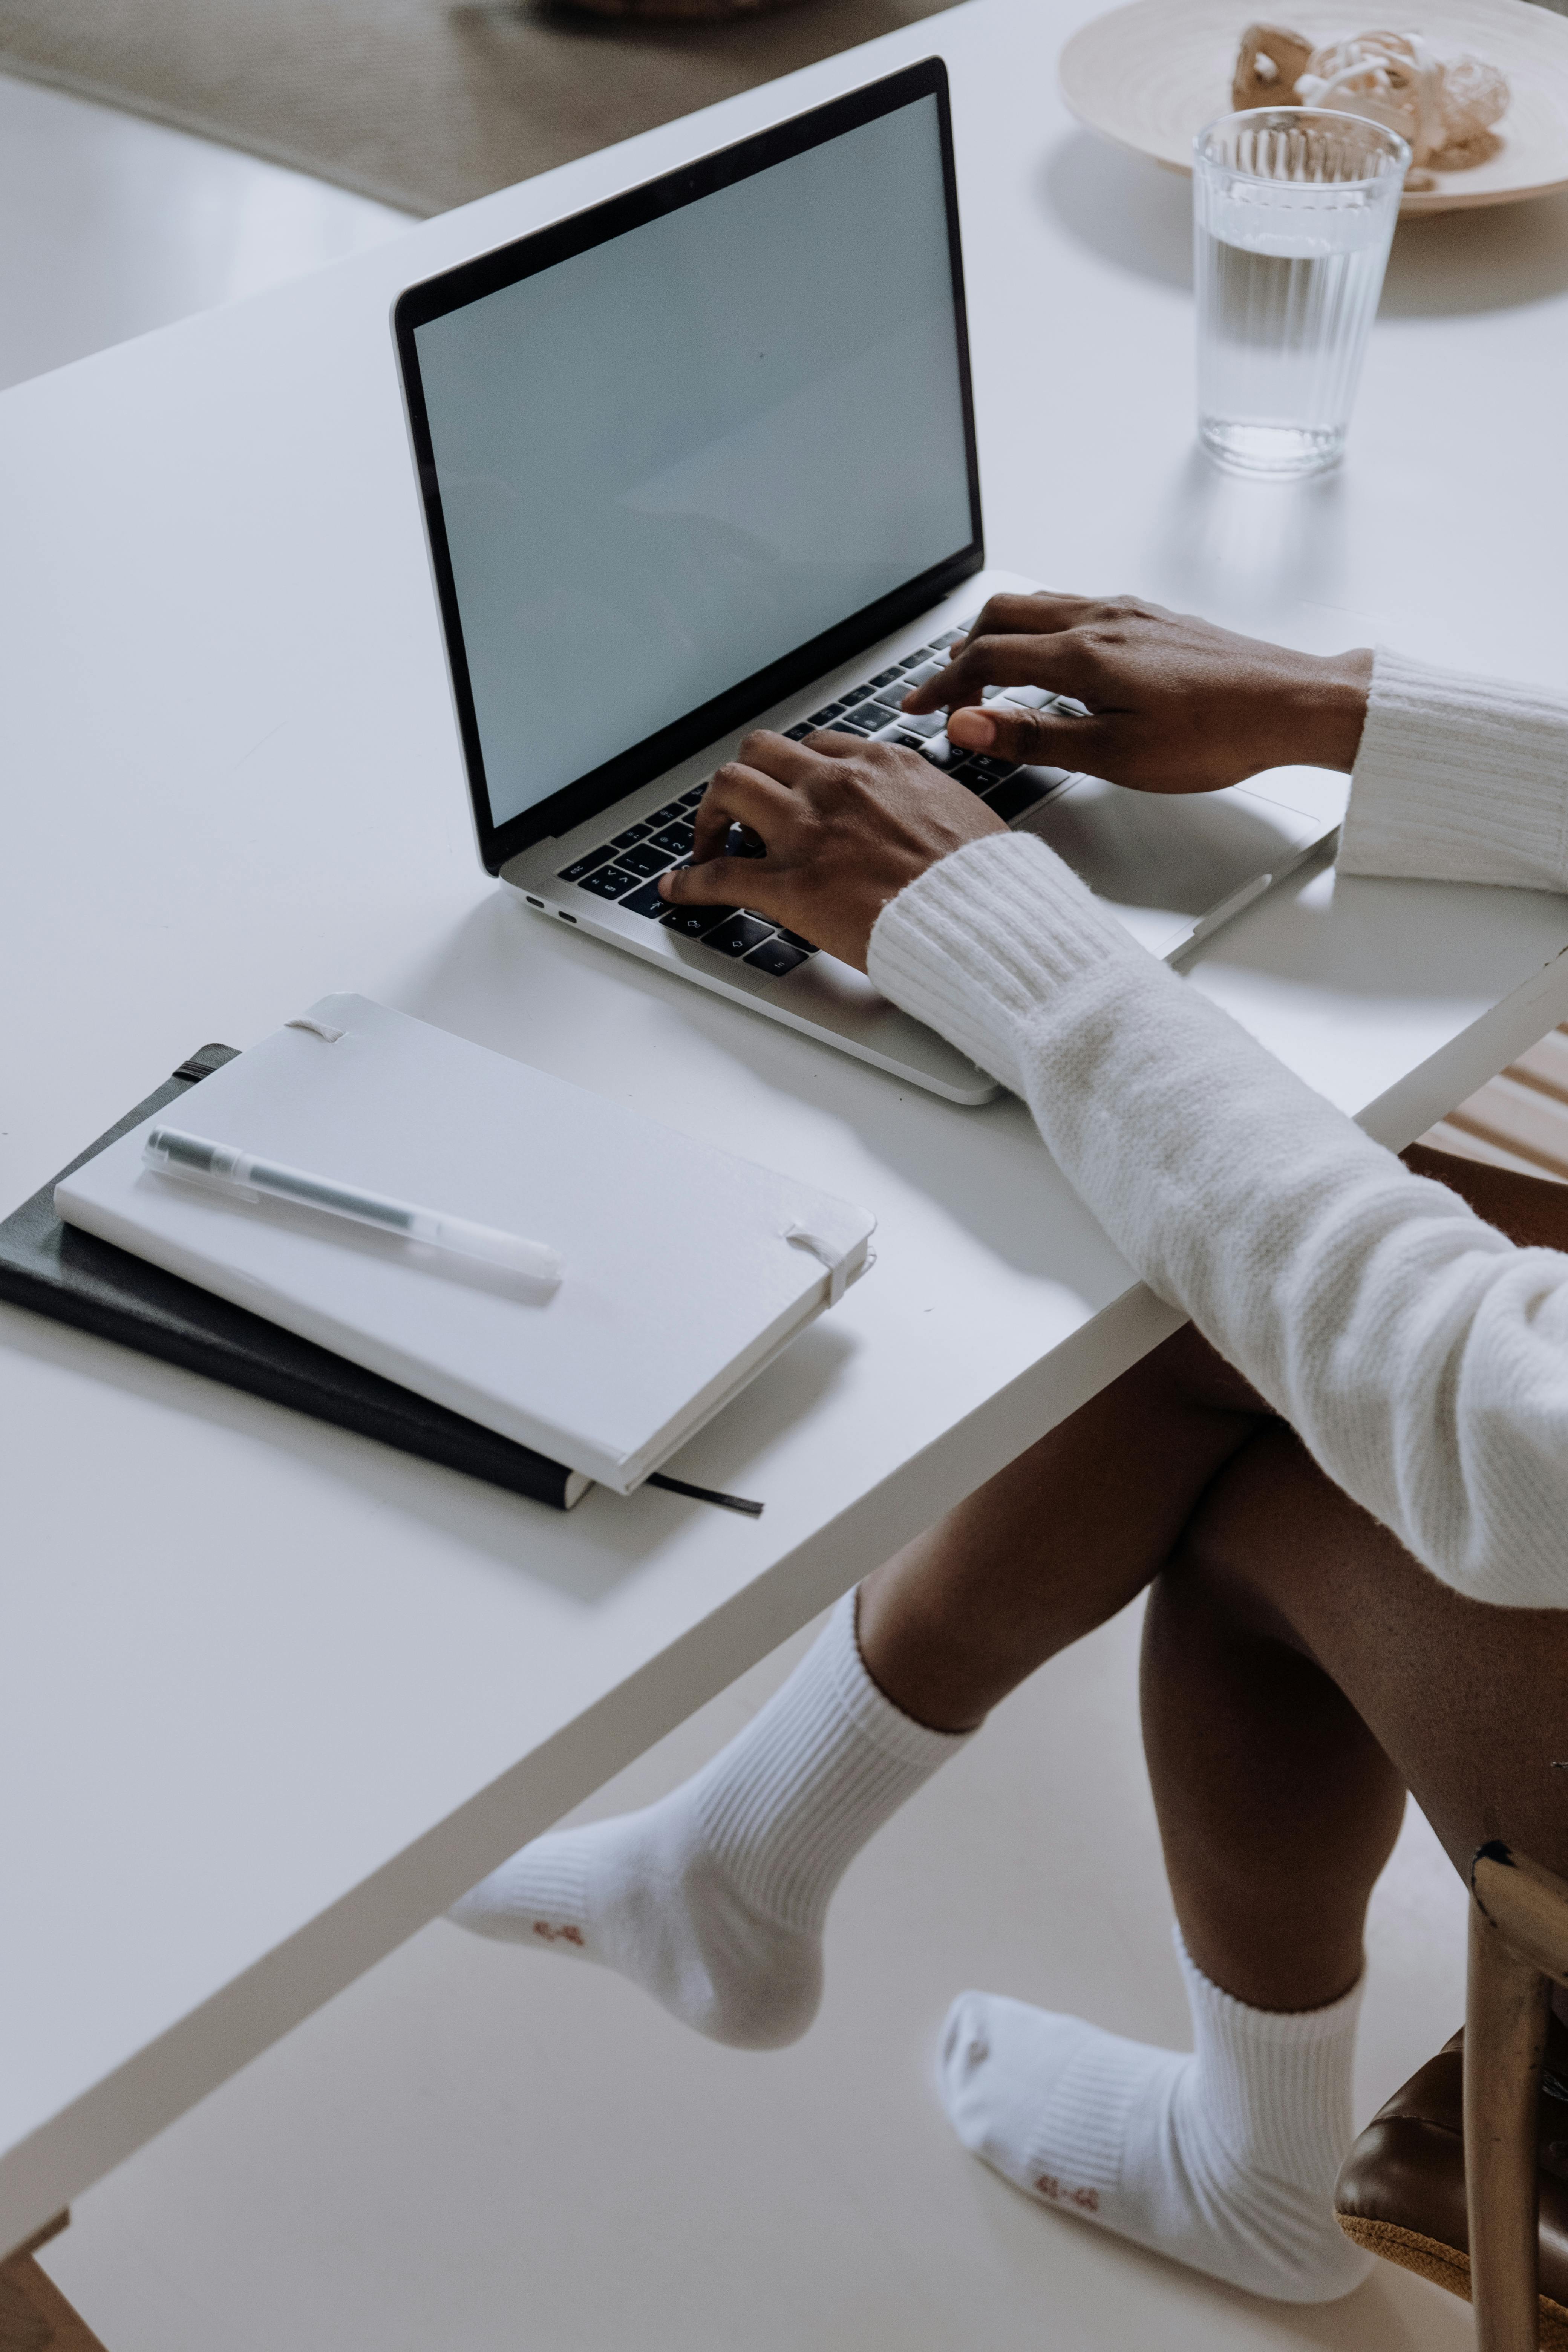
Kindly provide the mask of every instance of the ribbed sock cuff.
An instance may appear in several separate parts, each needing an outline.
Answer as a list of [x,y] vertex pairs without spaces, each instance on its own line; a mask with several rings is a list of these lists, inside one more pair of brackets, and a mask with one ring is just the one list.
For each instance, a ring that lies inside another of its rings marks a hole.
[[773,1923],[809,1934],[819,1931],[834,1887],[855,1853],[930,1774],[961,1748],[969,1735],[932,1731],[904,1715],[876,1687],[858,1655],[853,1591],[839,1602],[813,1648],[752,1724],[697,1777],[693,1796],[710,1852],[746,1902]]
[[964,1745],[973,1733],[942,1731],[923,1725],[900,1709],[879,1688],[867,1669],[859,1649],[857,1627],[858,1588],[855,1588],[837,1603],[826,1631],[831,1644],[827,1659],[835,1694],[845,1713],[858,1731],[891,1759],[919,1771],[932,1769]]
[[1178,1927],[1173,1936],[1188,1994],[1205,2103],[1227,2155],[1243,2170],[1262,2170],[1299,2182],[1317,2178],[1331,2185],[1352,2136],[1351,2073],[1365,1977],[1332,2004],[1307,2011],[1272,2011],[1253,2008],[1214,1984],[1193,1961]]

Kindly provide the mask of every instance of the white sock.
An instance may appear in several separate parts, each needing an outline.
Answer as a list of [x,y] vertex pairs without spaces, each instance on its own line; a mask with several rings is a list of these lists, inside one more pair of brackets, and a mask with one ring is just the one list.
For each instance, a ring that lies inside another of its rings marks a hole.
[[1362,1986],[1321,2011],[1286,2014],[1252,2009],[1213,1985],[1193,1963],[1177,1934],[1177,1948],[1192,2008],[1195,2049],[1191,2056],[1151,2048],[1003,1997],[964,1992],[949,2011],[941,2049],[943,2100],[963,2144],[1040,2201],[1082,2215],[1134,2242],[1260,2295],[1300,2304],[1333,2300],[1351,2292],[1373,2268],[1373,2258],[1342,2236],[1333,2217],[1332,2185],[1353,2137],[1350,2073]]
[[476,1933],[594,1959],[634,1979],[685,2022],[715,2040],[753,2049],[784,2045],[805,2032],[821,1999],[821,1932],[831,1895],[854,1854],[969,1735],[932,1731],[902,1714],[875,1686],[859,1658],[851,1591],[799,1666],[749,1726],[690,1780],[647,1811],[534,1841],[469,1892],[447,1916]]

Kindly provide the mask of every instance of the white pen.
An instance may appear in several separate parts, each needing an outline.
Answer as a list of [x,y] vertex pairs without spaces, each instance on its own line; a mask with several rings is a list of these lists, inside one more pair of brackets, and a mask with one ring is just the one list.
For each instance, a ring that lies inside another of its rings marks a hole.
[[259,1194],[310,1207],[507,1269],[552,1286],[559,1283],[565,1269],[564,1258],[550,1245],[461,1218],[343,1184],[171,1128],[158,1126],[148,1131],[143,1149],[144,1162],[158,1172],[239,1193]]

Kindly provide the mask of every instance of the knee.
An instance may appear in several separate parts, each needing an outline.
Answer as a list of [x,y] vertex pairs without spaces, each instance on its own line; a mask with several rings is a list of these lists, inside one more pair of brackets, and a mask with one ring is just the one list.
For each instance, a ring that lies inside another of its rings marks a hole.
[[1273,1419],[1273,1409],[1190,1322],[1152,1350],[1133,1371],[1153,1379],[1171,1390],[1184,1405],[1197,1410],[1228,1412]]

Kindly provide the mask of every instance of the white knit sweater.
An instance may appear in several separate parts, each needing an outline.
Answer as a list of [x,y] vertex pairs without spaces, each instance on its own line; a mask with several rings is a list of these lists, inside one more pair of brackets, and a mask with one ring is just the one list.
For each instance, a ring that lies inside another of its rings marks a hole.
[[[941,862],[887,907],[873,931],[868,969],[879,988],[1023,1096],[1058,1164],[1151,1287],[1184,1310],[1299,1433],[1326,1473],[1391,1528],[1436,1575],[1468,1596],[1516,1606],[1568,1606],[1568,1254],[1515,1247],[1443,1186],[1417,1178],[1252,1040],[1229,1017],[1142,950],[1037,837],[988,835]],[[1436,672],[1380,651],[1340,859],[1342,871],[1568,889],[1568,698]]]

